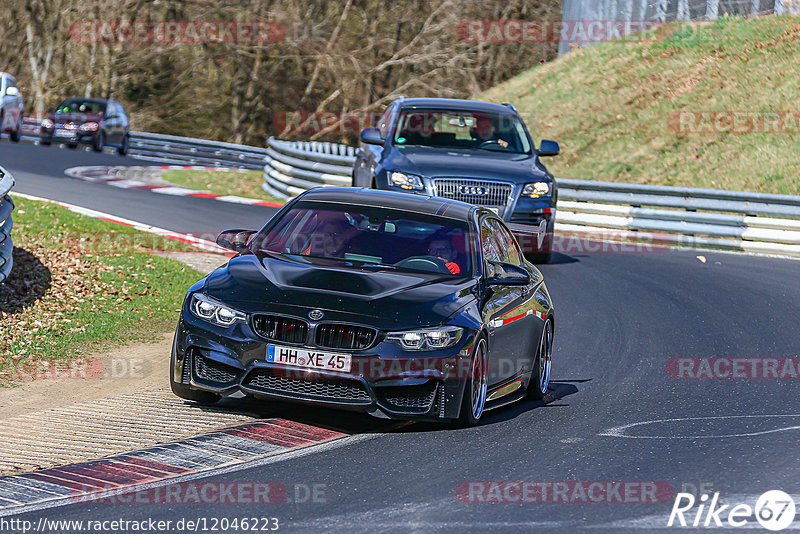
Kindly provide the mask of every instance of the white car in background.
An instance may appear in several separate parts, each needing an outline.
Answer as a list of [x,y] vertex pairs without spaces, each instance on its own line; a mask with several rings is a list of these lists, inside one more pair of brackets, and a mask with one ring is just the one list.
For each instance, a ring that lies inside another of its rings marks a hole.
[[2,100],[0,104],[0,133],[8,133],[12,141],[18,142],[21,137],[23,123],[24,107],[23,99],[14,77],[7,73],[0,72],[0,93]]

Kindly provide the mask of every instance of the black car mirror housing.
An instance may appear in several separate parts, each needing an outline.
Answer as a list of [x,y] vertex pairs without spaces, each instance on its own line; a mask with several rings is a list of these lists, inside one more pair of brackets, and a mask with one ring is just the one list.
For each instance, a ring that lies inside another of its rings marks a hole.
[[494,272],[487,279],[487,285],[514,286],[524,286],[530,284],[531,280],[530,273],[523,267],[508,263],[502,262],[489,262]]
[[252,236],[257,232],[253,230],[236,229],[232,229],[221,232],[215,242],[222,247],[239,253],[249,251],[248,242]]
[[556,141],[545,139],[543,139],[537,152],[538,156],[555,156],[559,155],[560,151],[559,145]]
[[381,134],[379,128],[375,127],[368,127],[363,129],[360,135],[360,138],[363,143],[375,145],[383,145],[385,141]]

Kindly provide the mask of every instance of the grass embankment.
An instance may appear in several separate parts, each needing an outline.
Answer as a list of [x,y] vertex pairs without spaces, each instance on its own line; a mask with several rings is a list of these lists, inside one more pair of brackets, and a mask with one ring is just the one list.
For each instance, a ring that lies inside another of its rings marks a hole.
[[[524,116],[534,138],[551,138],[560,142],[563,154],[547,163],[558,177],[794,194],[800,194],[800,58],[800,17],[768,17],[753,19],[724,18],[712,23],[662,25],[647,40],[608,42],[573,51],[558,60],[534,68],[480,95],[475,98],[514,103]],[[746,121],[754,118],[761,121],[752,132]],[[732,124],[732,112],[746,112],[737,116],[742,123]]]
[[14,215],[15,266],[7,283],[0,287],[0,382],[37,373],[51,364],[81,357],[110,346],[136,341],[147,341],[175,327],[185,290],[203,275],[181,263],[154,255],[157,248],[182,249],[181,244],[138,232],[129,228],[76,214],[52,204],[15,199],[17,206]]
[[284,205],[285,200],[276,198],[269,195],[263,190],[262,185],[264,180],[262,171],[249,170],[241,171],[228,171],[179,169],[166,171],[162,176],[163,179],[176,185],[198,190],[204,190],[217,194],[242,196],[242,197],[259,199]]

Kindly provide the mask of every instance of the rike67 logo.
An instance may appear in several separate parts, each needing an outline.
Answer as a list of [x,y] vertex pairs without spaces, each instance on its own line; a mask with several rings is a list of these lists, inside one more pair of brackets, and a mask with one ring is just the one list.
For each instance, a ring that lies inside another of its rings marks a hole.
[[757,527],[753,522],[754,518],[765,530],[778,531],[788,528],[795,520],[795,504],[791,495],[779,490],[770,490],[759,496],[754,506],[745,503],[731,504],[719,504],[719,493],[714,493],[709,500],[709,494],[702,494],[697,500],[694,495],[689,493],[677,493],[667,526],[696,527],[741,527],[750,528]]

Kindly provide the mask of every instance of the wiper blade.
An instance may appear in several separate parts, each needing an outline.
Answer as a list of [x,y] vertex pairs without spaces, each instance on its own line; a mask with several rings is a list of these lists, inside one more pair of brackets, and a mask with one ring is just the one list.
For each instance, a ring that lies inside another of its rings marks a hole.
[[397,270],[398,268],[397,266],[388,264],[366,263],[356,266],[359,268],[363,268],[377,270]]

